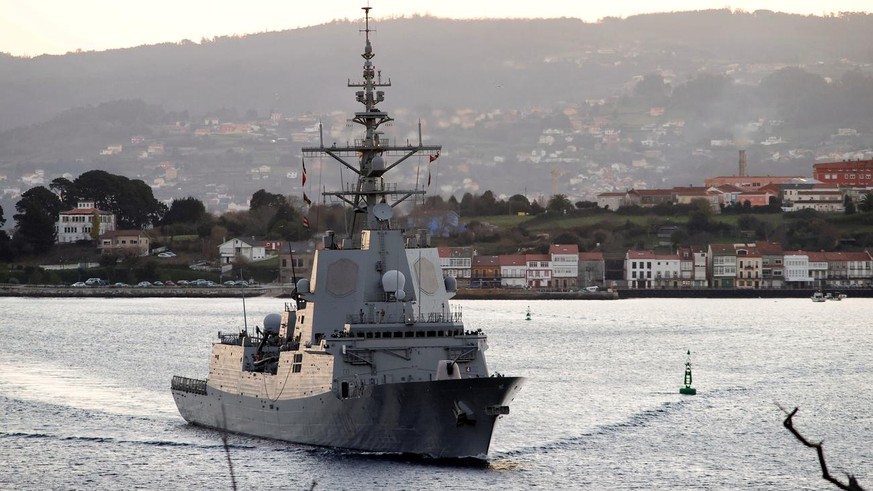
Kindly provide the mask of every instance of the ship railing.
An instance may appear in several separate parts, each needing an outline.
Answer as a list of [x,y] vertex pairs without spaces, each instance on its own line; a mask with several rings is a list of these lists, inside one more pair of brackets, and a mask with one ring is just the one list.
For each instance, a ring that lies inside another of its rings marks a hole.
[[398,323],[411,324],[429,324],[462,323],[462,311],[435,312],[423,313],[419,314],[409,313],[397,315],[392,315],[381,310],[376,312],[361,312],[358,314],[347,314],[345,322],[351,325],[364,324],[394,324]]
[[179,376],[173,376],[171,382],[171,389],[189,393],[205,395],[207,394],[207,380],[195,379]]
[[243,339],[245,342],[245,346],[252,346],[253,342],[257,343],[261,341],[259,336],[252,337],[247,335],[243,336],[242,333],[224,333],[220,331],[218,333],[218,338],[221,344],[232,345],[242,345]]

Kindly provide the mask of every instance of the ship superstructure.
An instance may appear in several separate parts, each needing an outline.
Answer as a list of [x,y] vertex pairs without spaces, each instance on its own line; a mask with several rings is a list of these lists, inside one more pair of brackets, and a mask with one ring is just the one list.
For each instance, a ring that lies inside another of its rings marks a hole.
[[436,249],[429,246],[427,234],[421,231],[408,234],[392,225],[394,206],[424,190],[400,188],[383,177],[415,154],[440,152],[440,146],[414,145],[394,146],[380,133],[380,126],[393,120],[377,106],[384,101],[384,83],[373,63],[374,52],[370,40],[369,7],[365,7],[363,82],[347,82],[364,108],[351,119],[363,128],[362,137],[343,147],[321,145],[302,149],[305,157],[328,157],[357,174],[357,180],[340,191],[324,193],[347,203],[360,219],[348,238],[326,232],[322,249],[317,251],[311,277],[297,281],[295,297],[281,314],[269,314],[256,332],[222,334],[213,346],[207,380],[173,377],[172,391],[181,415],[190,423],[234,432],[306,444],[382,452],[417,454],[440,458],[486,457],[497,418],[509,412],[508,404],[519,391],[524,379],[489,373],[484,354],[488,343],[485,333],[465,329],[460,310],[449,303],[456,287],[454,278],[444,277]]

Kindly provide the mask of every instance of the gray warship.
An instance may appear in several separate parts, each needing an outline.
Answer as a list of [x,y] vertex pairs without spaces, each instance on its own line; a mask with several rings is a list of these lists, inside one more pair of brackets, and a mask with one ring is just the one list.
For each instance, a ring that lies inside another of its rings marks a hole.
[[292,301],[285,304],[284,312],[268,314],[256,332],[220,333],[209,358],[208,377],[204,380],[174,375],[170,388],[181,416],[191,424],[230,432],[304,444],[392,454],[406,454],[436,458],[486,459],[497,419],[509,413],[509,406],[525,380],[489,372],[486,362],[487,336],[480,330],[465,330],[460,309],[448,303],[455,293],[456,279],[443,275],[438,254],[423,231],[408,233],[391,225],[395,206],[412,196],[424,194],[419,188],[407,190],[385,180],[384,175],[414,155],[439,153],[441,146],[422,145],[419,128],[419,145],[392,146],[379,127],[393,120],[376,106],[384,100],[384,83],[373,65],[374,52],[370,40],[370,7],[364,7],[365,35],[363,82],[347,82],[364,108],[350,119],[363,127],[361,138],[341,148],[335,145],[303,148],[303,156],[329,158],[354,172],[357,180],[338,192],[322,193],[348,204],[360,221],[346,238],[327,231],[315,258],[310,278],[298,280]]

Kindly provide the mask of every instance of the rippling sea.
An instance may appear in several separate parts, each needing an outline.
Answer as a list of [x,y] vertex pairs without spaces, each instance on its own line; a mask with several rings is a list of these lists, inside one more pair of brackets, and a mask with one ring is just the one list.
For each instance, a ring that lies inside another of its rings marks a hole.
[[[374,489],[727,489],[809,490],[832,489],[821,478],[815,452],[802,446],[782,426],[784,415],[777,405],[800,408],[794,425],[812,441],[824,441],[829,467],[837,477],[853,472],[863,485],[873,489],[873,299],[851,299],[815,304],[806,299],[650,299],[607,301],[459,301],[467,328],[482,328],[489,336],[488,358],[492,371],[528,377],[527,384],[496,428],[488,465],[472,467],[371,455],[229,435],[230,456],[239,489]],[[228,458],[219,433],[186,425],[177,412],[168,388],[173,374],[205,378],[210,346],[218,331],[237,331],[243,323],[242,302],[224,299],[0,299],[0,489],[230,489]],[[282,299],[247,299],[248,325],[260,324],[265,314],[283,310]],[[691,350],[697,396],[680,396],[686,351]],[[523,320],[529,305],[534,319]]]

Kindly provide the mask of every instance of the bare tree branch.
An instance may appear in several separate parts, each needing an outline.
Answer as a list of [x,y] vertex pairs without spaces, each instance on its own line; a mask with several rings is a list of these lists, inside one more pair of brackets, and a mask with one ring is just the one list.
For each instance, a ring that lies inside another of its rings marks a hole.
[[817,453],[822,472],[822,478],[833,484],[842,490],[853,491],[865,491],[857,481],[853,475],[847,474],[849,482],[845,484],[830,475],[826,463],[822,446],[823,442],[815,444],[810,442],[795,429],[793,425],[793,418],[800,408],[795,407],[790,413],[781,406],[776,404],[787,416],[783,424],[795,437],[798,440],[806,446],[815,449]]

